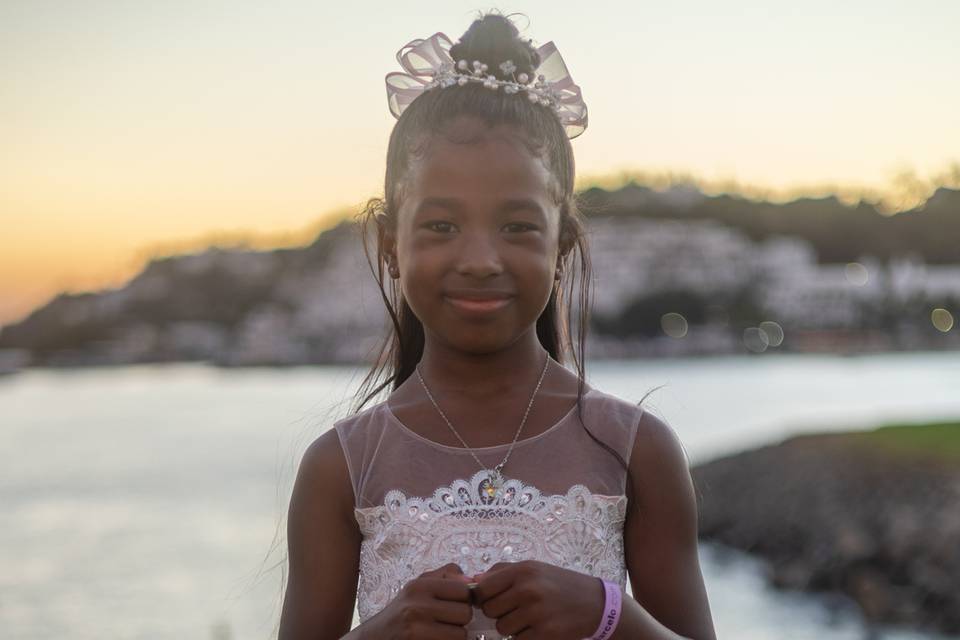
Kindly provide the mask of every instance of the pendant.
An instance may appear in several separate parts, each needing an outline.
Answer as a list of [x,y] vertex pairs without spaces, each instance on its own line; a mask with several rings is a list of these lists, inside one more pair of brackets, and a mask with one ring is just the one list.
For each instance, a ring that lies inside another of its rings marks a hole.
[[490,474],[487,481],[487,487],[484,489],[489,497],[496,497],[503,485],[504,480],[500,470],[494,469],[489,472]]

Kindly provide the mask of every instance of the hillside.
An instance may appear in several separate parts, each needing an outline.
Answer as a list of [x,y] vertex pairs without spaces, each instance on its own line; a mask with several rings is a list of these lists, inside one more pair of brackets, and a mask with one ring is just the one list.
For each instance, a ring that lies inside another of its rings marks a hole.
[[[588,190],[581,195],[593,265],[593,312],[589,350],[592,357],[645,357],[763,352],[767,350],[849,352],[960,348],[960,331],[931,325],[931,309],[953,310],[948,323],[960,317],[960,257],[952,240],[960,235],[960,192],[941,189],[921,208],[889,218],[867,205],[848,207],[833,198],[799,200],[781,205],[722,196],[708,197],[695,190],[680,187],[661,192],[630,184],[616,191]],[[387,326],[383,305],[361,249],[357,228],[347,221],[322,233],[309,246],[268,251],[211,248],[199,253],[155,258],[121,288],[77,294],[61,294],[20,321],[0,328],[0,370],[25,366],[64,366],[198,360],[224,365],[283,365],[365,361]]]
[[847,206],[834,197],[800,199],[783,204],[749,200],[729,195],[709,197],[691,189],[676,188],[665,193],[633,184],[612,192],[594,188],[581,193],[581,208],[587,216],[636,216],[649,218],[692,219],[710,219],[743,231],[752,240],[761,240],[777,234],[804,238],[813,245],[821,263],[853,262],[868,254],[883,260],[901,256],[920,256],[929,264],[960,263],[960,248],[955,240],[960,237],[960,191],[941,187],[920,207],[891,216],[882,215],[873,205],[862,202],[856,206]]

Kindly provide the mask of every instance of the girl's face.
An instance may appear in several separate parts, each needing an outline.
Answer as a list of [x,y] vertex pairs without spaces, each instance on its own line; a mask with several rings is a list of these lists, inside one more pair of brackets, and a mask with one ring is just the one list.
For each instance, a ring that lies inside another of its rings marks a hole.
[[558,265],[559,243],[559,211],[550,194],[551,175],[543,163],[510,135],[517,135],[511,128],[495,127],[479,141],[459,145],[436,135],[423,156],[409,169],[395,231],[385,234],[385,251],[398,267],[403,295],[423,325],[428,339],[434,338],[450,348],[473,353],[489,353],[505,348],[532,329],[549,300]]

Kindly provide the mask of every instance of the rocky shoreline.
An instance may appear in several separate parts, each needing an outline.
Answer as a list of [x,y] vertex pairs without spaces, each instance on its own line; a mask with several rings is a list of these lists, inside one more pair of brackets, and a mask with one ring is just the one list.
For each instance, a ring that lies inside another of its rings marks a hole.
[[700,504],[700,537],[760,556],[768,562],[771,583],[780,588],[842,592],[858,603],[866,620],[872,623],[901,625],[948,634],[960,633],[960,424],[884,427],[874,431],[796,436],[778,444],[732,455],[696,466],[692,471]]

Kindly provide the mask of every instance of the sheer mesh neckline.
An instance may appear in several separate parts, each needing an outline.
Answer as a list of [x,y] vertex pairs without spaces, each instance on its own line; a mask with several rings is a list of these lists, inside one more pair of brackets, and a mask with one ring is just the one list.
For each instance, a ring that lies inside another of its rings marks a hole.
[[[511,443],[506,443],[484,447],[473,447],[465,448],[461,446],[446,445],[436,442],[417,433],[406,426],[394,413],[386,401],[382,402],[382,407],[388,418],[392,422],[403,432],[413,438],[430,446],[453,453],[484,452],[490,452],[507,449]],[[577,412],[578,405],[576,402],[570,410],[549,427],[540,433],[530,437],[518,439],[514,447],[519,447],[527,443],[538,440],[558,429]],[[594,392],[593,388],[585,384],[583,399]]]

